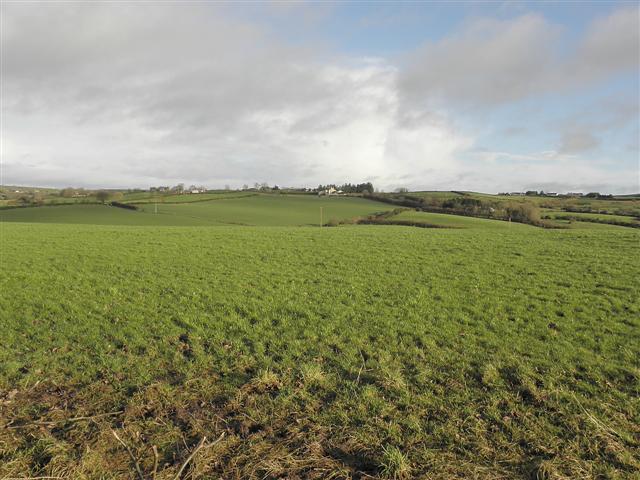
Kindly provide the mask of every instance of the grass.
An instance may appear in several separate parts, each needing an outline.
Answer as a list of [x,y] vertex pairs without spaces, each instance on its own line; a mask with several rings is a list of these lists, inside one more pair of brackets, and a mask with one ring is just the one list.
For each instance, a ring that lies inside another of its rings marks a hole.
[[622,224],[640,226],[640,221],[637,217],[620,215],[591,213],[571,212],[559,212],[555,211],[553,212],[545,212],[546,215],[553,219],[568,220],[574,219],[572,220],[591,222],[600,222],[604,223],[611,222],[615,222],[618,224]]
[[529,230],[534,227],[528,225],[510,222],[457,215],[444,214],[410,210],[406,210],[392,217],[392,220],[410,221],[443,227],[458,228],[491,229],[490,230],[496,229],[500,230],[507,229],[516,229]]
[[174,226],[195,226],[231,224],[273,226],[306,225],[320,225],[320,210],[322,206],[325,223],[331,218],[344,219],[392,209],[389,205],[352,197],[335,197],[331,198],[299,195],[251,195],[220,200],[174,203],[157,203],[157,213],[155,204],[139,204],[140,211],[135,211],[100,205],[80,205],[33,207],[4,210],[0,210],[0,221],[7,222],[63,223],[76,224]]
[[202,225],[207,223],[186,217],[151,215],[136,211],[96,204],[94,205],[72,205],[16,208],[5,210],[0,210],[0,222],[28,222],[32,223],[71,224],[116,225],[147,226],[185,225]]
[[[135,463],[148,479],[154,474],[154,447],[158,453],[157,479],[171,479],[193,454],[184,472],[187,478],[633,478],[640,467],[637,454],[640,443],[640,234],[632,229],[543,230],[532,227],[425,229],[390,226],[359,226],[331,228],[253,227],[135,227],[5,222],[1,226],[0,318],[3,328],[0,355],[0,478],[32,476],[116,479],[135,478]],[[204,436],[209,440],[195,451]]]
[[[185,204],[172,204],[158,205],[158,213],[162,215],[193,218],[207,223],[272,226],[301,225],[320,225],[320,208],[323,208],[323,223],[333,218],[342,219],[393,209],[388,205],[353,197],[325,197],[294,195],[258,195],[245,198],[234,198],[223,201],[201,202]],[[142,205],[143,211],[149,213],[155,211],[155,205]]]
[[493,202],[498,205],[502,203],[530,203],[539,207],[559,212],[564,212],[566,208],[570,211],[581,211],[589,213],[595,213],[628,216],[640,216],[640,199],[636,196],[618,196],[613,199],[582,197],[561,197],[497,195],[473,192],[424,191],[426,192],[412,192],[407,195],[415,197],[420,197],[426,200],[445,200],[463,196],[489,202]]
[[420,191],[416,192],[411,192],[406,194],[418,197],[430,198],[445,199],[449,199],[463,196],[461,192],[443,191]]
[[140,193],[136,193],[125,195],[123,201],[126,203],[133,203],[137,204],[148,203],[188,203],[235,198],[239,198],[257,195],[256,193],[244,191],[218,191],[220,192],[193,194],[177,194],[167,195],[155,194],[147,192]]
[[608,223],[603,223],[588,221],[580,221],[568,220],[560,218],[555,217],[552,223],[552,225],[558,226],[559,228],[578,229],[594,230],[603,229],[611,229],[628,228],[628,226],[620,225],[616,225]]
[[[381,194],[369,198],[405,207],[435,213],[472,215],[481,218],[490,218],[501,219],[512,218],[516,221],[549,228],[574,228],[573,223],[566,220],[595,223],[603,223],[636,228],[640,227],[640,203],[635,196],[610,198],[572,198],[558,197],[494,195],[471,192],[409,192],[411,193]],[[402,219],[395,216],[397,223],[401,222],[412,223],[417,220]],[[420,214],[415,214],[419,225],[429,225],[425,218],[424,222],[420,222]],[[445,219],[444,224],[455,221],[452,219]],[[431,226],[443,226],[432,222]]]

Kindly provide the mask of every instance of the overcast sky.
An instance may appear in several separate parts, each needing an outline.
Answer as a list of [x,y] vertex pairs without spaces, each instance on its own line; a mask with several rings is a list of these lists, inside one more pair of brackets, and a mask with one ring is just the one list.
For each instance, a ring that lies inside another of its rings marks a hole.
[[372,181],[379,188],[448,189],[493,192],[531,189],[625,193],[640,192],[640,15],[637,2],[540,3],[353,3],[208,3],[98,2],[1,3],[2,46],[2,148],[1,183],[38,186],[143,187],[183,183],[220,187],[264,182],[286,186],[315,186],[319,183]]

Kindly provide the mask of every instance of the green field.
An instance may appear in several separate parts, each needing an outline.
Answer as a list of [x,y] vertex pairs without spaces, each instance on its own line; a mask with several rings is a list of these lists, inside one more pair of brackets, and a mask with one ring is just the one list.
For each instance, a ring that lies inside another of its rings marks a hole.
[[173,225],[201,225],[205,222],[198,223],[196,219],[171,217],[163,215],[151,215],[136,211],[103,205],[73,205],[15,208],[0,211],[0,222],[18,222],[78,224],[109,225],[126,225],[139,226],[150,225],[154,226]]
[[145,203],[188,203],[235,198],[239,198],[258,195],[254,192],[236,191],[219,191],[221,192],[193,194],[164,195],[145,192],[141,193],[128,194],[124,196],[123,202],[128,203],[140,204]]
[[593,222],[601,222],[605,223],[610,222],[614,222],[619,224],[623,224],[636,226],[640,226],[640,221],[637,217],[620,215],[572,212],[561,212],[553,211],[551,212],[545,212],[550,218],[557,219],[562,219],[566,220],[570,219],[574,219],[578,221]]
[[195,202],[144,204],[139,205],[140,211],[135,211],[101,205],[77,205],[17,208],[0,211],[0,222],[33,222],[108,225],[135,225],[196,226],[229,224],[271,226],[320,225],[320,207],[323,211],[323,219],[324,223],[333,218],[341,220],[388,210],[392,208],[388,205],[359,198],[345,197],[325,197],[294,195],[252,195],[247,196]]
[[[338,220],[390,210],[390,206],[360,198],[344,197],[323,197],[300,195],[259,195],[243,198],[233,198],[222,201],[201,202],[185,204],[158,204],[158,214],[174,217],[187,217],[210,223],[271,226],[304,225],[320,225],[320,208],[323,208],[323,223],[333,218]],[[155,211],[155,205],[142,205],[143,212],[151,213]]]
[[390,218],[394,220],[409,221],[442,227],[455,228],[470,228],[488,230],[520,229],[529,230],[537,227],[518,223],[456,215],[442,214],[411,210],[406,210]]
[[[430,226],[454,228],[495,229],[530,229],[535,227],[520,223],[456,215],[434,213],[411,210],[406,210],[390,218],[391,221],[407,221],[421,223]],[[639,224],[631,217],[599,214],[590,214],[550,212],[546,214],[555,221],[549,225],[560,228],[583,229],[599,229],[624,228],[624,226],[634,226]],[[593,223],[593,220],[599,220],[603,222],[614,221],[624,225],[620,226],[606,223]],[[584,221],[569,221],[568,218],[584,218]]]
[[640,199],[636,196],[629,195],[616,197],[611,199],[607,198],[573,197],[524,196],[498,195],[474,192],[421,191],[404,194],[428,200],[444,200],[458,198],[468,198],[491,202],[497,205],[505,203],[530,203],[544,209],[565,213],[565,209],[593,213],[628,216],[640,216]]
[[[483,478],[632,478],[639,470],[640,420],[640,233],[625,227],[552,230],[465,217],[421,216],[459,228],[429,229],[394,226],[289,227],[219,226],[148,226],[151,219],[290,225],[311,224],[320,204],[337,217],[382,210],[387,206],[356,199],[281,198],[264,196],[184,205],[162,205],[159,215],[99,206],[47,207],[4,211],[0,230],[0,319],[3,329],[0,362],[0,477],[51,477],[75,479],[136,479],[136,462],[144,478],[172,479],[203,437],[216,442],[198,451],[186,468],[186,478]],[[115,224],[91,225],[42,223],[48,215],[51,222]],[[138,221],[144,226],[121,225]]]
[[408,195],[426,198],[430,198],[447,199],[459,197],[463,196],[461,193],[448,191],[419,191],[417,192],[412,192],[408,193]]

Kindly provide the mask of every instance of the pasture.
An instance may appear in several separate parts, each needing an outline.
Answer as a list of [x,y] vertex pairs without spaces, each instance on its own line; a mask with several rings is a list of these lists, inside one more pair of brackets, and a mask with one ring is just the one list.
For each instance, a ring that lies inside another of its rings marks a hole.
[[[286,215],[274,199],[268,215],[260,197],[210,202],[212,206],[233,201],[232,213],[199,211],[209,203],[164,206],[161,214],[94,206],[88,221],[64,217],[65,224],[43,223],[26,209],[2,211],[1,237],[0,314],[3,329],[0,362],[0,477],[49,476],[72,479],[115,479],[142,478],[173,479],[192,454],[182,478],[506,478],[631,478],[639,471],[640,423],[640,236],[637,230],[619,227],[553,230],[454,216],[448,230],[391,226],[289,227],[313,222],[318,198],[302,199],[296,211]],[[196,219],[212,223],[234,221],[274,226],[122,226],[123,218]],[[336,216],[384,210],[385,204],[340,203]],[[114,212],[113,225],[78,225],[95,222],[97,210]],[[242,207],[241,201],[256,201],[253,215]],[[41,207],[45,214],[79,207]],[[203,437],[209,438],[206,448],[195,450]]]
[[323,224],[332,218],[339,220],[391,210],[391,206],[356,197],[324,197],[296,195],[260,195],[228,196],[217,194],[223,196],[213,200],[187,201],[198,196],[196,194],[172,203],[139,203],[137,211],[102,205],[75,205],[17,208],[0,210],[0,221],[7,222],[63,223],[76,224],[117,225],[193,226],[234,224],[239,225],[280,226],[320,225],[320,208],[323,212]]
[[640,217],[609,214],[588,213],[576,212],[564,212],[552,211],[545,214],[550,218],[560,220],[571,220],[579,222],[589,222],[593,223],[600,222],[604,223],[613,222],[620,225],[633,226],[640,227]]
[[498,220],[479,218],[457,215],[444,214],[410,210],[405,210],[392,217],[392,220],[409,221],[440,227],[453,228],[462,228],[489,229],[491,230],[496,229],[500,230],[518,229],[529,230],[537,227],[513,222],[507,222]]

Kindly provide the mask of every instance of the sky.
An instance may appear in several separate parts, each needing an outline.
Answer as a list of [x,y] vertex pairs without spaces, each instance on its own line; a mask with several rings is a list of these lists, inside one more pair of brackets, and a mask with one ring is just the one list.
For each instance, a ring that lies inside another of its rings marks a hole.
[[1,2],[1,184],[61,187],[134,188],[185,183],[216,188],[266,182],[280,187],[370,181],[379,189],[506,191],[594,191],[619,194],[640,192],[640,14],[638,2],[280,2]]

